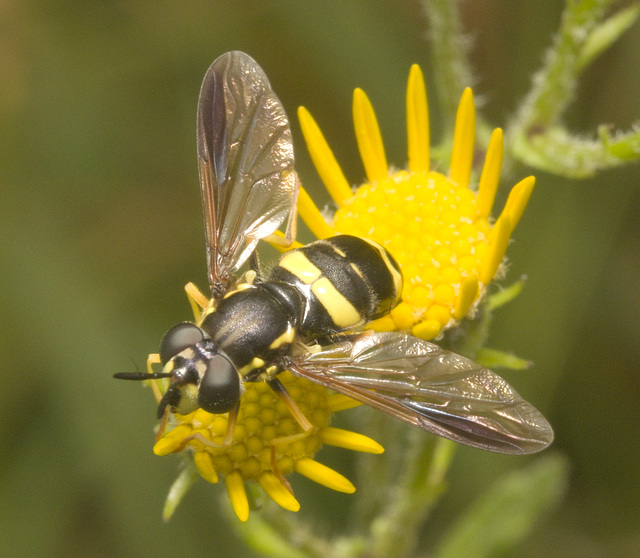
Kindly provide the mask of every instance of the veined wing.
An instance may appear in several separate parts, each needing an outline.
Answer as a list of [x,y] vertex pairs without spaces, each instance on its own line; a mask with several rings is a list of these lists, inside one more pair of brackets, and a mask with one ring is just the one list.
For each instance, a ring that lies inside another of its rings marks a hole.
[[486,450],[510,454],[534,453],[547,447],[553,440],[552,428],[540,412],[527,402],[501,377],[471,360],[442,349],[436,345],[411,336],[395,333],[365,333],[324,348],[319,352],[294,359],[290,367],[291,372],[337,391],[428,431],[461,443]]
[[197,119],[197,145],[206,241],[209,280],[214,296],[222,296],[227,288],[231,277],[249,257],[259,240],[273,233],[286,220],[290,220],[296,203],[297,189],[292,140],[288,119],[264,72],[252,58],[238,50],[224,54],[216,59],[205,74],[199,97]]

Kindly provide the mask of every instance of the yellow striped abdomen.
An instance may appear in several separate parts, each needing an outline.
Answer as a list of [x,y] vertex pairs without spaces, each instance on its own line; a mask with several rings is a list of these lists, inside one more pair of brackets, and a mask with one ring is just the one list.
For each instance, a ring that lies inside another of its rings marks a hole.
[[399,302],[402,289],[402,275],[395,261],[383,247],[373,241],[350,235],[340,235],[312,243],[304,247],[284,254],[270,275],[269,280],[293,285],[302,295],[304,306],[298,327],[299,331],[308,335],[326,335],[359,328],[368,322],[388,314]]

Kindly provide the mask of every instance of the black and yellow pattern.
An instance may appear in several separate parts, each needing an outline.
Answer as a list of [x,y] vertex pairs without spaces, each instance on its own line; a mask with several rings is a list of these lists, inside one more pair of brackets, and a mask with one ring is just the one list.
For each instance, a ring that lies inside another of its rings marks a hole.
[[[424,122],[411,133],[409,171],[389,176],[373,113],[361,92],[356,94],[356,126],[365,138],[363,158],[372,186],[362,198],[383,222],[405,224],[414,236],[412,245],[371,222],[372,211],[356,211],[358,203],[330,156],[327,175],[338,203],[357,228],[342,227],[338,214],[331,228],[298,184],[288,120],[264,73],[246,53],[229,52],[216,60],[205,75],[198,105],[198,151],[211,299],[192,285],[186,286],[196,323],[182,323],[167,331],[158,354],[148,356],[148,372],[120,373],[115,377],[132,380],[154,380],[160,426],[154,452],[160,455],[190,450],[200,475],[214,483],[222,473],[235,511],[243,522],[250,512],[243,482],[254,479],[281,507],[295,511],[300,507],[283,475],[294,471],[342,492],[354,492],[352,483],[312,458],[322,443],[379,454],[383,448],[368,438],[328,426],[331,413],[354,405],[355,399],[429,432],[484,450],[516,454],[539,452],[553,440],[553,431],[542,415],[494,372],[426,341],[467,313],[498,269],[511,232],[521,214],[534,182],[523,180],[492,229],[486,220],[496,187],[501,149],[500,132],[480,183],[477,203],[468,187],[473,135],[457,131],[450,179],[461,207],[461,217],[447,190],[435,186],[447,178],[429,170]],[[295,240],[296,198],[300,213],[321,240],[285,253],[265,277],[253,269],[241,276],[240,271],[261,239],[289,249]],[[420,86],[413,90],[410,114],[426,112],[426,100]],[[463,97],[460,122],[469,123],[473,114],[470,92]],[[435,218],[436,202],[445,203],[442,225]],[[314,146],[327,155],[326,142],[316,133]],[[471,221],[475,214],[485,225],[476,236]],[[429,275],[414,272],[419,262],[427,262]],[[476,239],[465,253],[462,240]],[[153,371],[153,364],[162,364],[162,372]],[[413,221],[402,217],[412,210]],[[373,331],[355,334],[365,327]],[[411,330],[413,335],[393,330]]]
[[382,246],[370,240],[348,235],[340,235],[329,239],[318,241],[284,254],[265,280],[256,279],[253,283],[241,283],[205,314],[200,326],[206,335],[236,366],[240,376],[255,375],[264,372],[273,377],[281,370],[272,366],[278,358],[288,355],[292,343],[299,338],[305,342],[312,342],[341,332],[356,330],[371,321],[386,315],[399,303],[402,290],[402,275],[394,259]]
[[402,277],[399,267],[392,257],[381,245],[366,239],[349,235],[339,235],[331,238],[315,242],[286,254],[282,257],[270,275],[270,280],[292,285],[303,295],[299,328],[308,335],[325,336],[344,331],[356,329],[371,321],[387,314],[399,303],[402,286]]

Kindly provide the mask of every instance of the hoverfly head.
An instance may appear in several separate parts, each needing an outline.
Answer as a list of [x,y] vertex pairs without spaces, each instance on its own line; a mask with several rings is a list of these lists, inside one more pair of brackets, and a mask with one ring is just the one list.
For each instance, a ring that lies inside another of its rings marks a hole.
[[160,359],[163,366],[162,372],[152,373],[120,373],[113,376],[119,379],[142,380],[169,378],[171,382],[158,405],[158,418],[162,418],[168,406],[172,411],[182,414],[187,414],[201,408],[210,413],[217,414],[228,412],[238,404],[241,394],[241,379],[235,366],[228,357],[211,339],[203,330],[194,324],[185,322],[172,327],[163,337],[160,349]]

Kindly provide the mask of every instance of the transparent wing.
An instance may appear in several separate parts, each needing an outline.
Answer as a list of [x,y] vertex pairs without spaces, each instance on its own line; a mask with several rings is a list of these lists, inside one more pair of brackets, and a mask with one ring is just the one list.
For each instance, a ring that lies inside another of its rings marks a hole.
[[539,411],[526,401],[500,376],[470,360],[440,348],[436,345],[411,336],[397,333],[366,333],[324,348],[320,352],[293,359],[290,368],[291,372],[337,391],[428,431],[461,443],[486,450],[511,454],[536,453],[548,446],[553,440],[552,428]]
[[292,141],[288,119],[264,72],[252,58],[242,52],[234,51],[225,54],[216,59],[205,74],[199,97],[197,119],[197,148],[206,238],[209,281],[215,296],[220,296],[226,291],[231,277],[251,254],[259,240],[273,233],[286,219],[289,224],[296,202],[297,188]]

